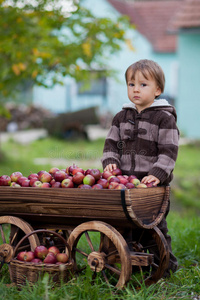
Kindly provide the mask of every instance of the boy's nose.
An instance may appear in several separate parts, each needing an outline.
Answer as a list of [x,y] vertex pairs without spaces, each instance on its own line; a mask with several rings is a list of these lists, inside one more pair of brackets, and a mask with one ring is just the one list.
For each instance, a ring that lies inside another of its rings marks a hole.
[[134,87],[134,92],[138,92],[139,91],[139,87],[140,86],[136,85]]

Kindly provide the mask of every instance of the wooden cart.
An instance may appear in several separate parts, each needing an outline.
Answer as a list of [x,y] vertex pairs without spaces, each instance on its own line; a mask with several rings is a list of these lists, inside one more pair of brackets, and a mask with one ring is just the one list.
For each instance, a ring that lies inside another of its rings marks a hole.
[[[146,284],[154,283],[162,277],[169,263],[169,252],[167,243],[162,233],[157,226],[161,221],[168,207],[170,187],[137,188],[128,190],[98,190],[22,188],[0,187],[0,232],[2,239],[0,247],[0,262],[2,267],[3,263],[9,263],[16,245],[23,236],[37,229],[52,229],[67,238],[76,270],[84,270],[88,264],[94,276],[101,276],[109,283],[117,287],[122,287],[129,281],[132,274],[142,274]],[[34,234],[29,237],[29,245],[32,250],[38,245],[41,237]],[[7,241],[5,230],[11,230]]]

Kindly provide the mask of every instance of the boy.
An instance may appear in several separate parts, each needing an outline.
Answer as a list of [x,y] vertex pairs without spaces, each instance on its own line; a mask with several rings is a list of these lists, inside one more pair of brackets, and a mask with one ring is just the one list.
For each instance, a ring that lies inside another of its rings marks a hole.
[[[129,99],[131,103],[125,104],[120,112],[116,114],[113,120],[105,142],[102,160],[104,171],[107,170],[111,171],[116,168],[120,168],[123,174],[129,175],[134,174],[140,179],[142,183],[152,183],[155,185],[168,185],[173,177],[172,173],[177,159],[179,132],[175,122],[177,118],[175,108],[168,103],[165,99],[156,100],[164,90],[165,81],[165,77],[162,69],[156,62],[144,59],[137,62],[129,66],[125,74]],[[170,252],[170,260],[169,267],[165,275],[169,275],[169,270],[176,271],[177,267],[177,261],[171,250],[171,239],[168,233],[167,224],[165,219],[169,211],[169,208],[166,214],[162,221],[158,226],[167,240]]]

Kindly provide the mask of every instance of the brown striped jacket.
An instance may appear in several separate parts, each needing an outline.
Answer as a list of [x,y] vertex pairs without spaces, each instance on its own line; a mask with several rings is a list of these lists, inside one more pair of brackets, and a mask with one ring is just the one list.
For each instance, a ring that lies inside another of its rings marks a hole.
[[104,169],[110,163],[116,163],[123,173],[128,175],[133,174],[137,176],[140,179],[149,174],[153,175],[159,179],[161,184],[168,184],[172,179],[172,174],[178,154],[178,147],[179,131],[176,124],[177,118],[175,108],[168,103],[165,99],[154,100],[154,103],[149,107],[138,113],[133,103],[124,105],[121,111],[114,116],[111,127],[106,138],[103,152],[102,163]]

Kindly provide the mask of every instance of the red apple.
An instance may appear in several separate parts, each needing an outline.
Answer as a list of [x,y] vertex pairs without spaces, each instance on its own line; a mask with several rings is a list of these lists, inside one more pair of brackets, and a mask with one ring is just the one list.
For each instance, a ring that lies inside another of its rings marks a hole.
[[30,180],[28,179],[24,179],[21,184],[22,187],[29,187],[30,185]]
[[88,174],[92,175],[95,179],[97,182],[101,177],[101,173],[99,169],[90,169]]
[[67,262],[69,258],[67,254],[65,253],[58,253],[56,256],[57,262],[66,263],[67,263]]
[[136,187],[140,184],[140,180],[136,178],[132,178],[134,179],[129,180],[129,182],[133,183],[135,186]]
[[22,183],[23,181],[29,179],[27,177],[23,176],[22,176],[18,178],[17,183],[21,185],[22,185]]
[[50,188],[51,186],[49,182],[43,182],[41,186],[41,188]]
[[95,184],[95,179],[92,175],[88,174],[85,176],[84,176],[83,180],[83,184],[92,186],[93,185]]
[[24,261],[29,262],[33,260],[35,258],[34,253],[35,252],[29,251],[25,253],[24,257]]
[[120,183],[114,188],[117,189],[127,189],[126,186]]
[[113,182],[120,183],[120,179],[115,176],[114,176],[108,179],[109,184],[110,183]]
[[125,187],[126,185],[127,189],[131,189],[135,188],[135,185],[133,183],[129,182],[127,183],[126,183]]
[[118,175],[117,178],[119,178],[120,182],[121,183],[125,185],[130,181],[126,178],[126,177],[122,175]]
[[43,182],[49,182],[53,179],[52,178],[51,174],[47,172],[45,172],[41,173],[39,176],[38,174],[38,178],[41,182],[45,183]]
[[61,183],[59,182],[54,182],[51,184],[51,188],[61,188]]
[[37,246],[34,251],[34,254],[36,258],[44,259],[47,255],[48,254],[48,250],[45,246],[41,245],[39,246]]
[[29,185],[32,187],[34,183],[34,182],[39,181],[37,178],[34,178],[30,179]]
[[130,175],[128,178],[128,179],[130,183],[132,179],[136,179],[138,178],[134,175]]
[[82,184],[78,186],[78,188],[83,189],[91,189],[93,188],[89,185],[85,184]]
[[11,180],[10,176],[6,175],[2,175],[0,178],[0,186],[9,186],[11,184]]
[[18,178],[19,178],[24,175],[21,174],[23,173],[16,171],[18,172],[13,172],[10,176],[12,182],[17,182]]
[[138,184],[136,187],[139,188],[147,188],[147,185],[143,183]]
[[73,176],[78,172],[79,172],[83,174],[85,173],[83,169],[79,167],[76,167],[78,168],[73,169],[71,173],[72,177]]
[[102,174],[102,178],[107,179],[111,176],[113,176],[113,174],[112,173],[108,171],[104,171]]
[[38,174],[36,173],[33,173],[29,174],[28,178],[29,180],[34,179],[38,179]]
[[108,183],[110,179],[115,177],[116,176],[112,175],[107,178],[108,181]]
[[90,168],[85,171],[85,175],[90,174],[91,169]]
[[75,164],[72,165],[67,168],[66,167],[66,172],[70,175],[72,175],[73,170],[79,167]]
[[16,188],[21,187],[21,185],[20,185],[15,182],[11,182],[10,186]]
[[49,171],[50,174],[53,175],[54,175],[55,172],[60,170],[60,169],[56,167],[52,167]]
[[68,178],[64,179],[61,183],[61,187],[64,188],[74,188],[74,184],[72,180],[73,179]]
[[72,179],[73,183],[77,184],[78,185],[82,183],[83,182],[83,178],[86,176],[81,172],[76,172],[75,175],[73,175]]
[[55,264],[57,262],[56,255],[53,253],[51,252],[50,251],[44,259],[43,262],[47,264]]
[[94,184],[92,187],[92,189],[103,189],[103,186],[100,184]]
[[107,189],[109,184],[110,183],[106,180],[108,179],[101,178],[97,181],[97,185],[98,184],[102,185],[104,189]]
[[38,180],[36,181],[34,181],[32,185],[32,187],[37,188],[41,188],[42,184],[42,182]]
[[26,253],[26,251],[22,251],[17,254],[17,259],[21,261],[24,261],[24,257]]
[[119,183],[115,182],[110,182],[112,183],[109,183],[108,189],[115,189],[116,187]]
[[51,252],[55,254],[56,255],[61,252],[60,251],[56,246],[52,246],[49,248],[48,249],[49,254]]
[[112,173],[113,175],[117,176],[118,175],[122,175],[122,171],[118,168],[117,168],[113,170]]
[[42,170],[37,173],[39,177],[40,176],[42,176],[40,175],[46,172],[45,170]]
[[42,263],[42,260],[38,258],[33,258],[35,259],[31,260],[31,262],[36,263]]
[[54,174],[54,178],[56,182],[57,181],[61,182],[69,176],[63,171],[59,170],[60,171],[56,171]]

